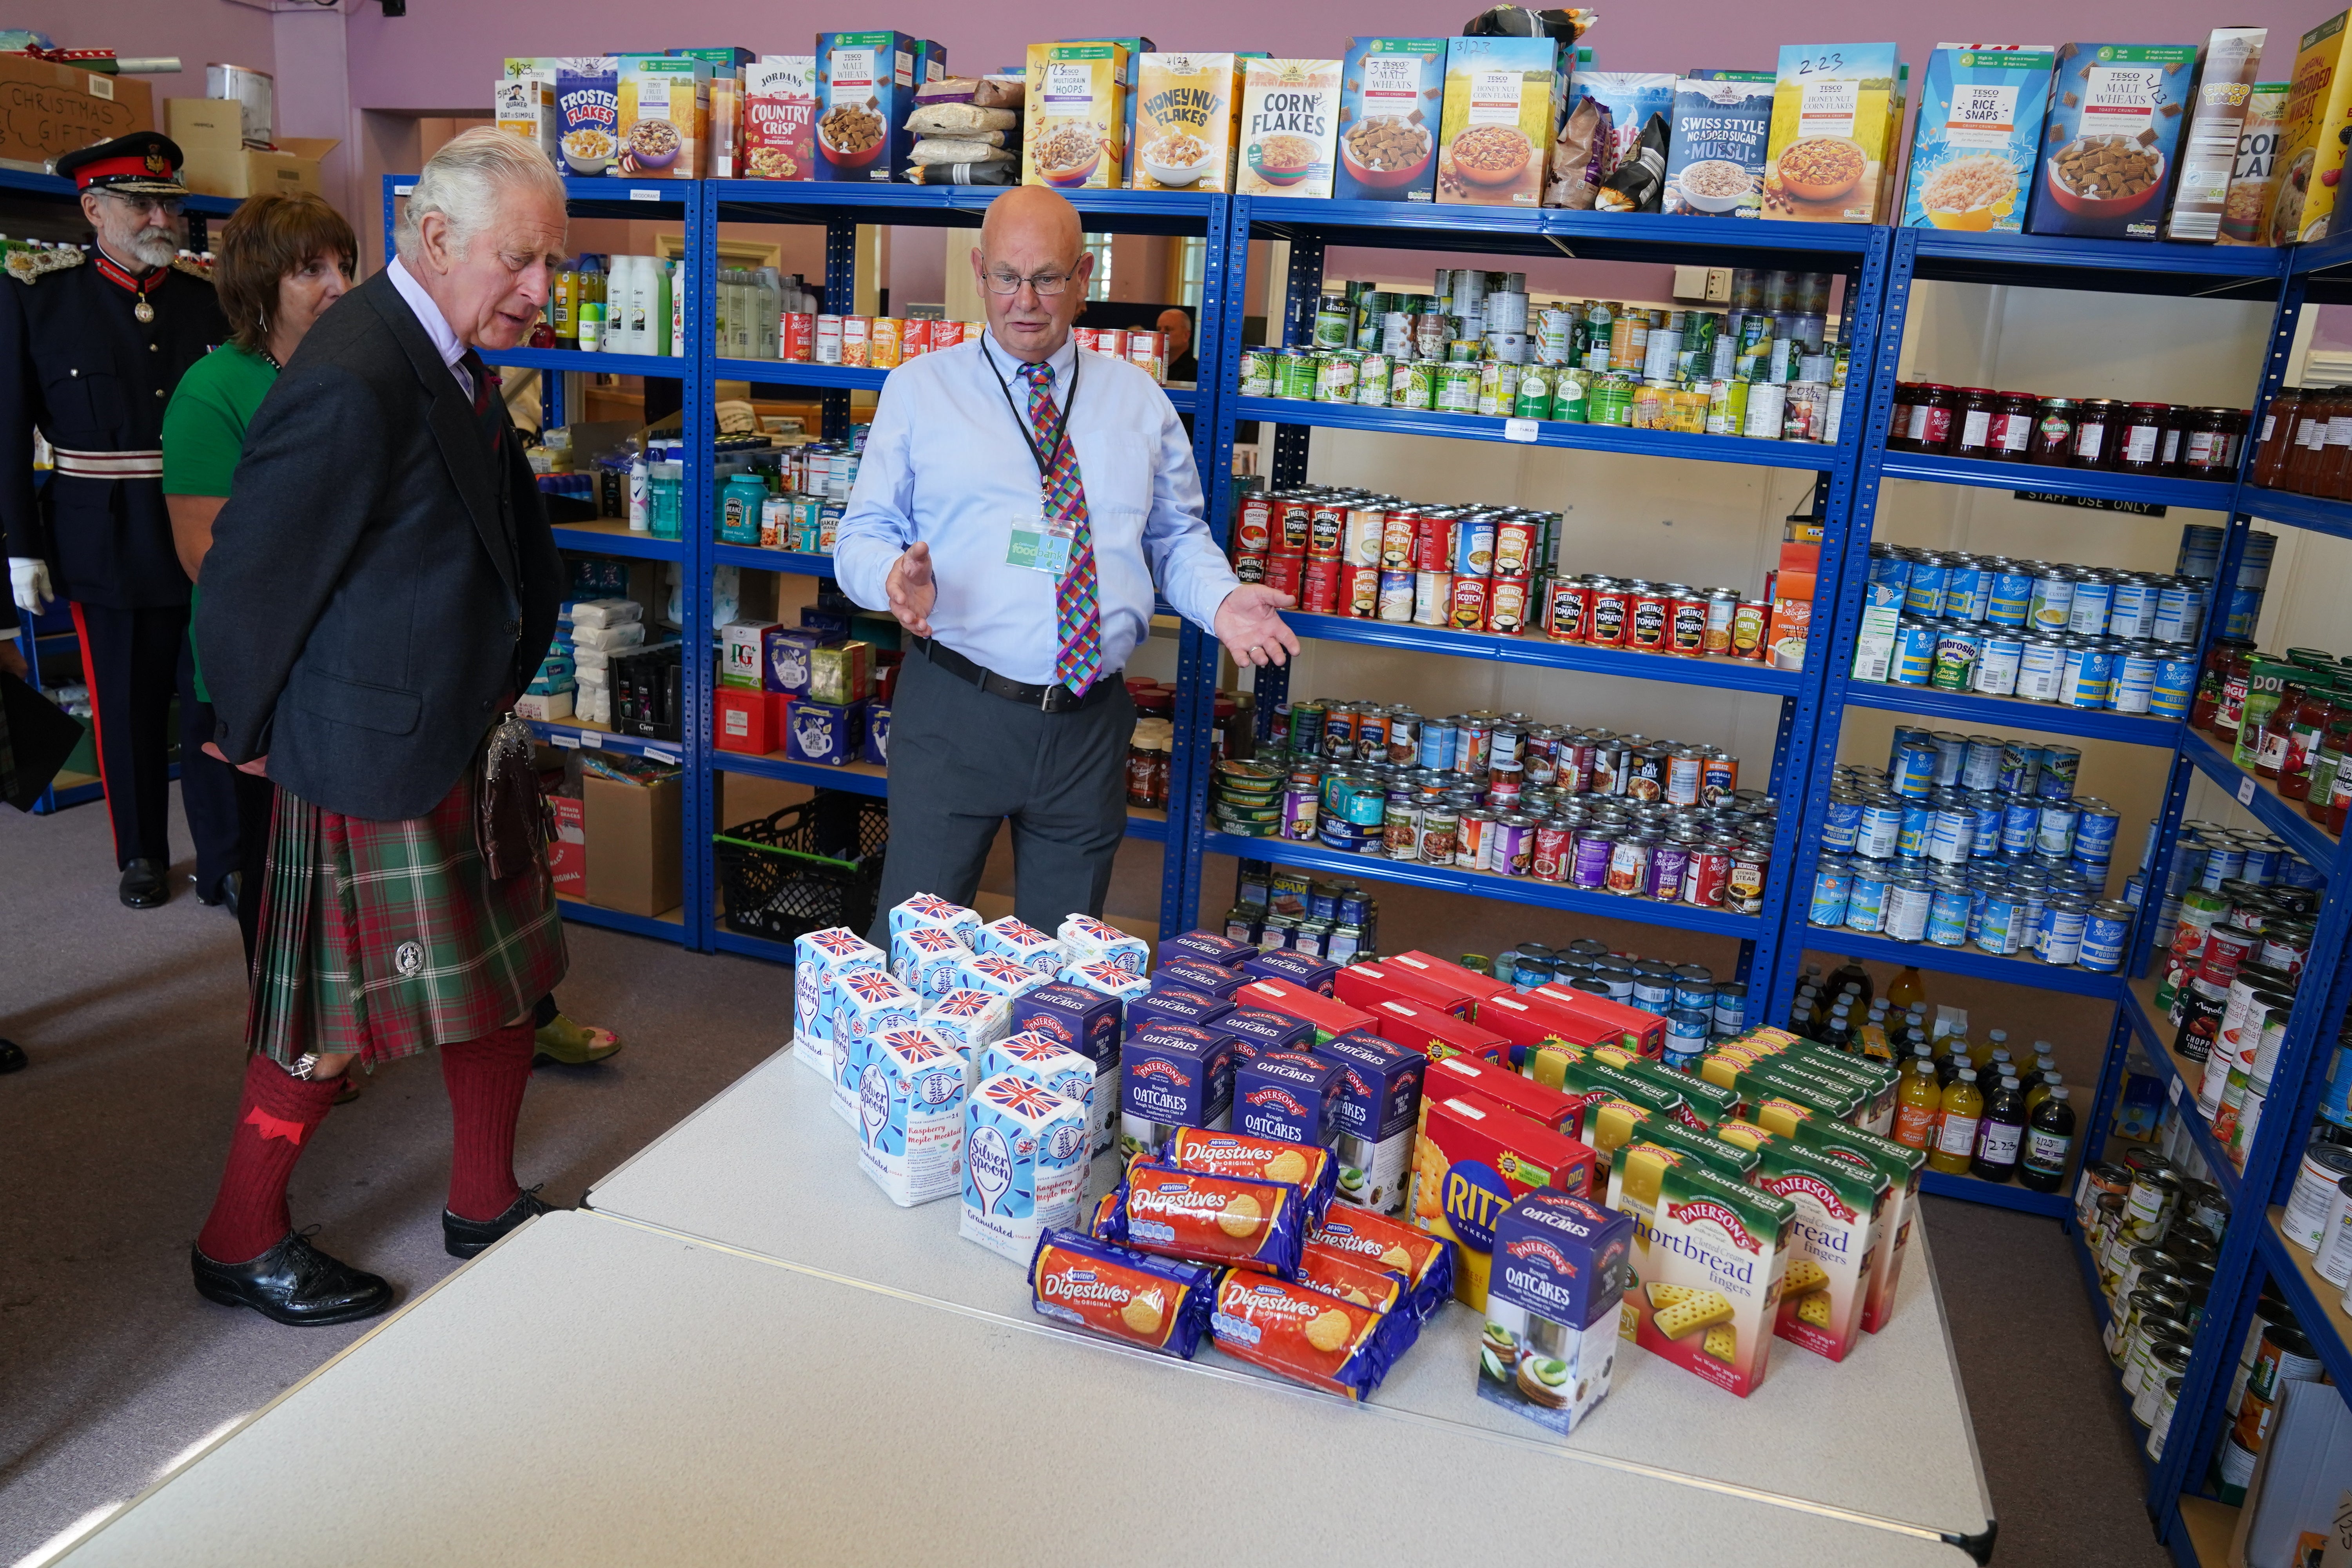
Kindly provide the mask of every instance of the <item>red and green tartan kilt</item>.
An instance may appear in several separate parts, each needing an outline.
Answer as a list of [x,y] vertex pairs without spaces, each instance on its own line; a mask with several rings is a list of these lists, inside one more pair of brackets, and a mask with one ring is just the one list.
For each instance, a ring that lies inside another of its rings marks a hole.
[[282,788],[277,793],[265,900],[260,910],[247,1044],[289,1068],[307,1054],[352,1053],[372,1064],[480,1037],[528,1015],[562,977],[569,961],[544,850],[531,869],[500,881],[491,879],[476,844],[474,823],[480,769],[476,762],[429,816],[380,822],[323,810]]

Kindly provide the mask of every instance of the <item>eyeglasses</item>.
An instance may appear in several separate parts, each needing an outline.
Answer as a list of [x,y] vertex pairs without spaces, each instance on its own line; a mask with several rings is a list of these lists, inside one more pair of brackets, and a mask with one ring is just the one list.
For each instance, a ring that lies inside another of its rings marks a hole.
[[1015,296],[1025,283],[1041,298],[1051,298],[1063,293],[1070,280],[1070,275],[1056,271],[1043,272],[1027,277],[999,270],[992,270],[986,275],[990,291],[1000,296]]
[[185,202],[176,198],[161,198],[151,195],[109,192],[108,195],[131,208],[143,218],[152,217],[159,209],[166,217],[176,219],[183,216]]

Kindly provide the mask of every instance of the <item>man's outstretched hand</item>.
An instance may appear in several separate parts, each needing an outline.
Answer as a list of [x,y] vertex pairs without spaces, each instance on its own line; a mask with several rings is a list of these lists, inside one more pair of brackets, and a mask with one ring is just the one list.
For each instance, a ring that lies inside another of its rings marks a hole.
[[1265,584],[1243,584],[1230,591],[1214,613],[1213,630],[1239,667],[1282,665],[1300,649],[1295,635],[1277,612],[1295,604],[1290,596]]
[[890,612],[904,628],[919,637],[929,637],[932,631],[927,616],[936,603],[937,592],[928,545],[919,542],[910,546],[892,565],[885,584]]

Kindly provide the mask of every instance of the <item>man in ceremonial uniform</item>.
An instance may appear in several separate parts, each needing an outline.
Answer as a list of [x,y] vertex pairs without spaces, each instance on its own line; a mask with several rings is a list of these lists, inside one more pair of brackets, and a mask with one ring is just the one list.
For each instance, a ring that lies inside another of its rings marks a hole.
[[[162,134],[142,132],[64,155],[56,169],[77,183],[97,247],[10,254],[0,288],[0,445],[14,455],[0,472],[0,513],[15,605],[37,616],[58,596],[69,602],[91,695],[97,745],[125,905],[142,910],[167,900],[170,712],[174,691],[179,696],[183,801],[197,853],[197,893],[208,904],[235,899],[238,853],[233,779],[226,763],[201,752],[215,721],[194,696],[188,639],[190,584],[177,559],[162,489],[161,428],[170,395],[185,370],[227,337],[227,325],[203,269],[178,257],[184,237],[180,149]],[[37,489],[29,458],[36,428],[52,444],[56,465],[45,494]]]

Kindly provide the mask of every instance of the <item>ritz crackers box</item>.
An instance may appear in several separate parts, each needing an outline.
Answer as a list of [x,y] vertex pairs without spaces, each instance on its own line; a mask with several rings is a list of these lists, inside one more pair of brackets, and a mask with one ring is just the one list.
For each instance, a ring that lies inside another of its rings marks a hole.
[[1647,1143],[1630,1153],[1615,1205],[1634,1221],[1633,1281],[1628,1281],[1624,1331],[1644,1348],[1702,1378],[1745,1398],[1764,1382],[1790,1250],[1786,1243],[1796,1212],[1790,1201],[1727,1177],[1686,1153]]
[[1486,1309],[1496,1222],[1510,1204],[1533,1190],[1554,1189],[1584,1198],[1592,1194],[1595,1162],[1592,1150],[1498,1103],[1466,1090],[1443,1098],[1426,1097],[1423,1126],[1418,1137],[1408,1218],[1422,1229],[1456,1243],[1455,1296],[1466,1305],[1481,1312]]

